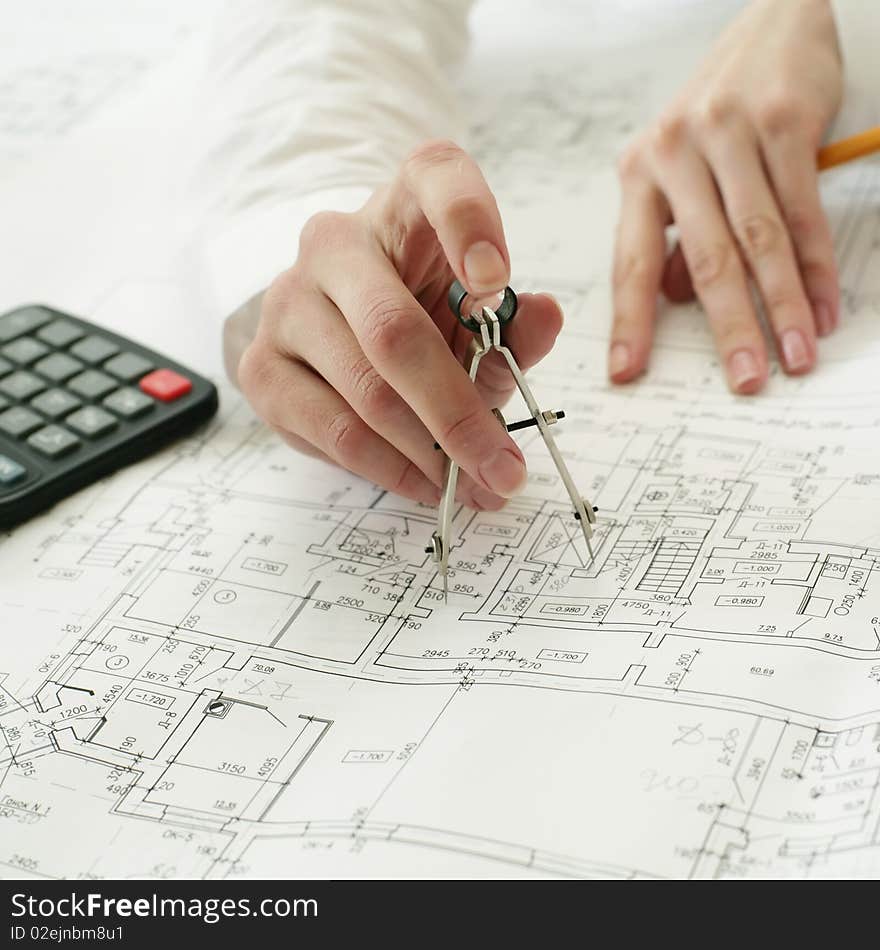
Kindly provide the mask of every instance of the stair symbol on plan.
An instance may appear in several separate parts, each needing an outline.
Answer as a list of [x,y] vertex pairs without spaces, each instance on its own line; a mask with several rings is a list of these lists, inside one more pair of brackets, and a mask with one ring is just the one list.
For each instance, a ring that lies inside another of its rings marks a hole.
[[676,595],[679,593],[699,554],[703,538],[691,538],[686,540],[674,539],[663,537],[657,547],[655,554],[646,572],[638,584],[636,589]]

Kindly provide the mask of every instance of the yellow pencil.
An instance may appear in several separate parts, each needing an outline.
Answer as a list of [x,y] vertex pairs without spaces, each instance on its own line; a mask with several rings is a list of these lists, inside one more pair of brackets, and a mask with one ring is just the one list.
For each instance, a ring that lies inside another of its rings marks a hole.
[[851,137],[830,144],[820,149],[817,158],[818,170],[823,170],[852,161],[876,152],[880,151],[880,125]]

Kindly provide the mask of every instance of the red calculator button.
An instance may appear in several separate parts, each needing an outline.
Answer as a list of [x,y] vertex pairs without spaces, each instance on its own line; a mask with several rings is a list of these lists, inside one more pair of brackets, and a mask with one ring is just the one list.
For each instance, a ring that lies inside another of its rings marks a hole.
[[143,377],[139,384],[141,390],[152,397],[165,402],[171,402],[190,392],[193,386],[189,379],[169,369],[158,369]]

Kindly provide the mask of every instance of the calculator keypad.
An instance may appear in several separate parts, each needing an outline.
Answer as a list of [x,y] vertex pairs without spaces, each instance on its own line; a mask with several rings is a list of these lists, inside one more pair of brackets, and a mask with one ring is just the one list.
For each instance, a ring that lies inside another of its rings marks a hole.
[[56,388],[45,391],[30,401],[30,406],[49,418],[56,420],[82,405],[82,401],[67,390]]
[[26,371],[18,370],[0,380],[0,389],[4,394],[12,399],[24,401],[46,388],[46,384],[38,377]]
[[117,422],[114,416],[97,406],[86,406],[70,414],[65,421],[68,426],[80,434],[89,438],[97,438],[116,428]]
[[3,355],[14,362],[23,365],[27,365],[32,363],[49,353],[49,347],[38,340],[28,337],[23,337],[5,345],[2,349]]
[[171,402],[190,392],[192,385],[190,380],[169,369],[159,369],[144,377],[140,382],[140,389],[147,394],[164,402]]
[[0,413],[0,431],[14,438],[20,438],[28,435],[43,424],[41,416],[25,407],[21,406],[15,406]]
[[18,337],[31,332],[49,322],[51,317],[43,308],[33,307],[28,307],[0,317],[0,343],[6,343]]
[[63,382],[84,369],[84,364],[62,352],[55,352],[39,361],[34,367],[36,371],[53,382]]
[[90,364],[99,364],[119,352],[119,347],[113,342],[96,335],[91,335],[82,339],[71,347],[70,352],[79,359]]
[[143,377],[155,367],[152,362],[136,354],[124,352],[111,358],[104,364],[103,369],[117,378],[126,382],[132,382]]
[[118,415],[130,419],[138,417],[152,409],[155,404],[152,399],[139,390],[130,387],[126,387],[116,391],[103,399],[102,404]]
[[10,486],[22,480],[26,474],[26,469],[19,463],[5,455],[0,454],[0,486]]
[[30,307],[0,316],[0,503],[4,494],[21,491],[28,481],[50,474],[55,467],[76,466],[74,453],[83,453],[84,459],[104,445],[110,453],[144,430],[145,420],[157,415],[155,426],[161,426],[173,403],[193,390],[193,382],[186,376],[162,365],[156,353],[138,351],[137,346],[103,336],[99,329],[44,308]]
[[83,330],[77,325],[65,320],[61,319],[52,322],[40,329],[36,335],[42,341],[54,347],[62,348],[79,339],[85,335]]
[[69,381],[67,386],[80,396],[86,399],[98,399],[117,387],[117,382],[107,375],[97,370],[86,370]]
[[57,425],[49,425],[39,430],[28,438],[27,443],[47,457],[52,458],[63,456],[74,449],[80,444],[80,440],[70,432]]

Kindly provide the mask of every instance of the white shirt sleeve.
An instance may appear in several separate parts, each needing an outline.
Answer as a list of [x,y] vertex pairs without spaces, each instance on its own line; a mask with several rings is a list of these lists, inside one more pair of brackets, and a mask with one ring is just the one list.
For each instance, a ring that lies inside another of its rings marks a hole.
[[833,7],[844,64],[845,86],[845,96],[841,111],[833,126],[830,137],[837,138],[857,133],[870,126],[880,124],[880,8],[877,0],[832,0]]
[[294,262],[300,228],[311,215],[322,210],[352,211],[361,206],[375,187],[389,180],[405,153],[419,141],[436,136],[460,138],[463,129],[448,73],[467,43],[467,19],[472,0],[230,0],[223,4],[214,33],[195,137],[204,144],[193,185],[203,227],[197,238],[201,262],[200,287],[221,319],[266,287],[277,274]]

